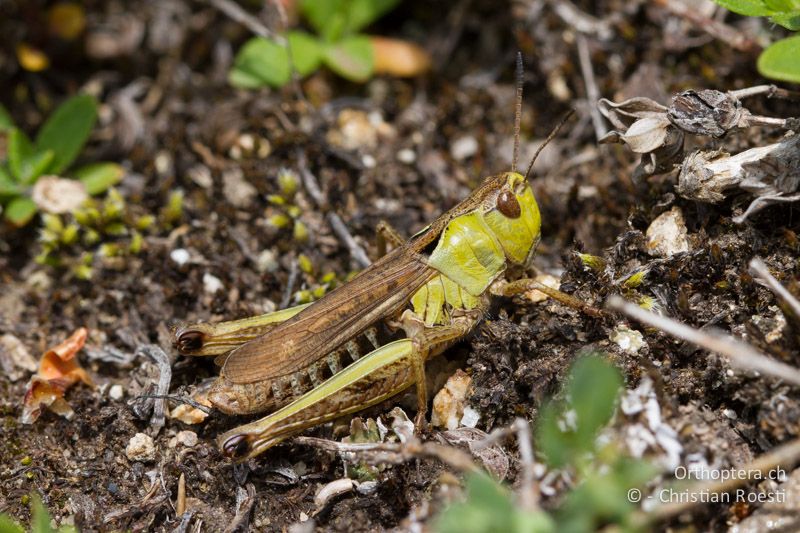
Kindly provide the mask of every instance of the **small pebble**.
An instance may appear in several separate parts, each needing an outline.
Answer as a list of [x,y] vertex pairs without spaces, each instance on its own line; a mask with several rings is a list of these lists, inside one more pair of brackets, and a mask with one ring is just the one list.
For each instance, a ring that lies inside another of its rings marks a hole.
[[466,136],[455,140],[451,146],[450,151],[453,158],[459,161],[464,160],[473,156],[478,152],[479,145],[477,140],[471,136]]
[[172,158],[168,152],[164,151],[159,151],[154,160],[154,166],[158,174],[165,175],[171,172],[172,164]]
[[211,170],[204,165],[196,164],[188,169],[187,172],[188,177],[196,184],[205,189],[210,189],[213,185],[213,180]]
[[181,267],[187,263],[190,259],[190,255],[189,251],[183,248],[178,248],[173,250],[170,254],[170,258],[177,266]]
[[192,431],[187,430],[183,430],[176,435],[177,443],[186,447],[194,447],[198,442],[198,438],[196,433]]
[[463,411],[463,415],[460,422],[462,426],[468,427],[475,428],[480,418],[480,413],[476,410],[470,406],[466,406]]
[[280,267],[276,257],[275,253],[268,249],[264,249],[258,256],[256,266],[259,273],[275,273]]
[[207,418],[207,414],[199,409],[185,404],[179,405],[170,412],[170,417],[181,421],[186,424],[197,424],[202,422]]
[[205,273],[203,276],[203,283],[205,292],[210,294],[214,294],[223,288],[224,286],[221,280],[215,276],[209,273]]
[[632,330],[624,326],[619,326],[609,335],[609,339],[620,347],[620,349],[630,354],[635,354],[645,345],[644,336],[638,331]]
[[130,439],[125,451],[127,458],[132,461],[150,462],[155,460],[156,452],[153,439],[149,436],[143,433],[138,433]]
[[375,167],[377,163],[376,159],[371,155],[367,154],[366,154],[362,156],[362,163],[364,167],[370,169]]
[[401,162],[409,165],[414,163],[416,159],[416,153],[412,149],[406,148],[398,151],[397,155],[397,159]]
[[433,402],[433,410],[431,420],[431,424],[435,427],[445,428],[449,430],[453,430],[457,428],[464,414],[466,400],[472,381],[470,377],[463,371],[459,370],[448,379],[445,385],[435,396]]
[[109,390],[109,397],[113,400],[118,400],[122,399],[124,395],[124,391],[121,385],[115,383]]
[[689,243],[687,233],[687,229],[681,209],[675,205],[671,210],[664,213],[659,216],[651,223],[646,232],[648,251],[653,255],[667,258],[675,254],[689,251]]

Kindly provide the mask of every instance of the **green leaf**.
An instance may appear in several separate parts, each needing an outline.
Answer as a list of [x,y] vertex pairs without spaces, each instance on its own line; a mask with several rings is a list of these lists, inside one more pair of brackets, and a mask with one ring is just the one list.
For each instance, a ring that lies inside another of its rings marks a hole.
[[310,34],[300,31],[290,31],[287,36],[291,54],[293,66],[301,76],[305,76],[317,70],[321,64],[322,56],[322,47],[318,41]]
[[53,150],[39,150],[35,149],[26,135],[21,130],[14,128],[9,135],[8,144],[8,159],[10,168],[14,176],[19,183],[27,185],[35,182],[37,178],[44,174],[52,162],[54,155]]
[[600,357],[594,356],[590,356],[579,359],[574,365],[571,371],[572,378],[568,387],[571,404],[577,415],[577,433],[580,447],[586,450],[592,449],[594,438],[599,429],[606,425],[610,420],[614,412],[616,399],[622,384],[622,377],[617,369]]
[[789,12],[794,11],[800,9],[800,1],[796,0],[763,0],[763,2],[767,7],[775,12]]
[[8,171],[4,166],[0,165],[0,200],[4,200],[7,196],[15,196],[20,193],[20,189]]
[[500,531],[512,533],[549,533],[555,531],[555,526],[548,516],[542,512],[530,513],[518,510],[514,506],[509,492],[503,487],[484,474],[473,474],[468,477],[466,485],[467,498],[465,502],[451,505],[436,519],[433,530],[439,533],[481,533],[493,531]]
[[10,518],[11,517],[4,513],[0,515],[0,533],[25,533],[24,528]]
[[16,226],[21,227],[27,224],[37,212],[37,206],[29,197],[21,196],[12,200],[6,207],[4,215],[6,219]]
[[17,128],[13,128],[9,135],[8,142],[7,155],[10,169],[13,175],[18,181],[22,181],[23,170],[27,160],[33,155],[34,151],[33,145],[25,133]]
[[72,163],[79,154],[89,136],[97,118],[97,103],[91,95],[81,94],[72,97],[60,105],[48,119],[39,131],[36,140],[36,147],[40,150],[52,150],[54,154],[53,160],[46,171],[55,174],[60,174]]
[[83,182],[86,188],[87,193],[91,195],[100,194],[120,182],[125,173],[124,168],[116,163],[106,162],[99,162],[86,165],[79,168],[72,173],[75,178]]
[[537,427],[536,434],[537,445],[545,457],[548,464],[554,467],[560,467],[570,462],[575,452],[572,442],[571,434],[563,431],[559,426],[559,420],[562,414],[555,404],[551,403],[544,406],[540,411]]
[[713,0],[719,5],[735,13],[746,16],[770,16],[774,11],[768,7],[764,0]]
[[8,132],[15,128],[13,121],[9,113],[5,107],[0,103],[0,132]]
[[368,38],[364,36],[357,35],[327,46],[324,51],[324,60],[326,65],[337,74],[349,80],[357,82],[363,82],[369,79],[373,72],[374,58],[373,48]]
[[32,533],[53,533],[53,530],[50,525],[50,516],[46,508],[43,504],[38,494],[34,493],[32,497],[32,524],[31,522]]
[[35,153],[23,162],[21,173],[19,177],[20,182],[26,185],[29,185],[36,182],[39,177],[41,177],[52,163],[55,153],[51,150],[46,150]]
[[794,12],[780,13],[772,15],[770,18],[771,21],[788,29],[794,31],[800,30],[800,12],[796,11]]
[[394,8],[399,2],[399,0],[351,0],[348,12],[348,22],[345,29],[345,34],[355,33],[367,26]]
[[256,37],[249,40],[238,52],[229,75],[229,82],[235,86],[245,88],[256,88],[268,85],[274,87],[280,87],[286,84],[290,79],[290,70],[287,51],[284,47],[272,41],[260,37]]
[[536,433],[537,443],[550,465],[558,467],[575,462],[578,457],[594,449],[594,443],[597,433],[610,419],[614,411],[616,398],[623,381],[618,370],[598,356],[588,356],[577,361],[573,366],[570,379],[566,387],[569,403],[551,403],[544,406],[541,410]]
[[800,34],[774,43],[764,50],[758,59],[757,67],[760,73],[764,76],[768,78],[796,83],[800,83],[800,48]]
[[398,4],[400,0],[303,0],[300,5],[301,12],[321,37],[328,42],[334,42],[342,38],[356,33],[376,20],[392,9]]
[[342,35],[342,30],[346,21],[343,11],[346,0],[302,0],[300,4],[300,10],[303,15],[320,36],[329,41],[336,39]]

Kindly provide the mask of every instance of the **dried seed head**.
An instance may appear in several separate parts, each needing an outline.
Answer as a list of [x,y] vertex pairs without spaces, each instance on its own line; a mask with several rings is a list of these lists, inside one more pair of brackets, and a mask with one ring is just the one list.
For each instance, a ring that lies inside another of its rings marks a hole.
[[680,93],[675,96],[667,113],[669,120],[676,126],[686,132],[697,135],[708,135],[719,138],[725,135],[729,131],[739,126],[740,121],[749,114],[746,109],[742,108],[741,102],[731,94],[713,90],[703,90],[699,91],[689,90]]

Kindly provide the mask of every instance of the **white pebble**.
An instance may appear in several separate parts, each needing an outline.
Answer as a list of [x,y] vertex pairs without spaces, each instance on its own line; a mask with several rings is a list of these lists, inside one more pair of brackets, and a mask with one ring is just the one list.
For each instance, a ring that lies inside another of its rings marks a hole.
[[115,383],[109,390],[109,397],[113,400],[118,400],[122,399],[124,395],[124,391],[121,385]]
[[629,329],[624,326],[619,326],[609,335],[609,339],[620,347],[620,349],[628,353],[633,354],[637,353],[645,344],[643,336],[639,331]]
[[192,431],[186,430],[182,430],[176,435],[177,443],[186,447],[194,447],[198,442],[198,438],[196,433]]
[[376,159],[371,155],[367,154],[366,154],[362,156],[362,163],[364,167],[370,169],[375,167],[377,163]]
[[470,427],[475,428],[480,418],[479,412],[470,406],[466,406],[463,411],[463,415],[460,422],[462,426]]
[[203,278],[203,283],[205,291],[210,294],[214,294],[223,288],[224,286],[221,280],[215,276],[209,273],[204,273]]
[[186,264],[190,259],[190,254],[187,249],[182,248],[178,248],[173,250],[170,254],[170,258],[176,265],[180,267]]
[[276,272],[280,267],[276,257],[275,253],[268,249],[265,249],[258,255],[256,267],[261,274],[267,272],[272,273]]
[[464,160],[473,156],[477,153],[479,147],[478,142],[473,136],[466,136],[455,140],[452,144],[450,150],[452,157],[457,160]]
[[125,451],[127,458],[132,461],[150,462],[155,460],[156,452],[153,439],[149,436],[143,433],[138,433],[130,439]]
[[669,211],[662,214],[651,223],[646,232],[648,250],[652,255],[664,257],[669,257],[677,253],[685,252],[689,252],[689,243],[687,234],[687,230],[682,212],[679,207],[675,206]]
[[416,153],[412,149],[406,148],[398,151],[397,155],[397,159],[401,162],[409,165],[414,163],[416,159]]

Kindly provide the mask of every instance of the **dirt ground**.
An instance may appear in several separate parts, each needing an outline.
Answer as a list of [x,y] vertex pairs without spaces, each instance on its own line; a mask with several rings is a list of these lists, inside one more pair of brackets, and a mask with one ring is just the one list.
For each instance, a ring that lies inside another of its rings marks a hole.
[[[525,65],[521,167],[570,107],[577,115],[538,159],[532,181],[544,224],[535,268],[560,278],[562,290],[600,308],[610,294],[652,298],[668,315],[697,328],[714,324],[787,364],[800,365],[797,325],[784,319],[773,294],[747,274],[747,261],[758,254],[785,285],[798,279],[798,216],[790,202],[771,206],[738,225],[732,221],[752,199],[746,193],[733,194],[717,205],[694,202],[675,193],[676,170],[648,178],[633,178],[639,158],[623,145],[597,144],[595,98],[649,97],[667,106],[677,90],[713,88],[726,91],[764,83],[755,70],[757,46],[743,52],[710,35],[707,29],[655,2],[407,1],[369,29],[371,33],[414,39],[433,54],[433,71],[412,81],[381,77],[362,84],[349,84],[322,70],[293,88],[241,92],[225,81],[232,55],[250,35],[247,29],[202,1],[127,2],[86,2],[87,37],[73,47],[50,49],[52,68],[36,75],[18,69],[12,54],[17,40],[34,38],[45,2],[0,2],[0,99],[23,128],[34,132],[45,116],[43,104],[88,86],[103,103],[98,127],[82,159],[119,161],[128,172],[118,188],[132,211],[158,213],[174,190],[184,191],[183,214],[178,224],[147,233],[141,254],[95,261],[95,276],[85,282],[62,270],[37,264],[37,224],[0,232],[0,334],[14,336],[36,357],[83,325],[90,330],[87,348],[78,356],[98,387],[74,386],[65,397],[76,413],[70,421],[47,411],[32,426],[19,423],[28,374],[0,376],[0,510],[26,523],[30,514],[24,496],[38,491],[56,521],[72,522],[85,530],[220,531],[233,524],[268,531],[409,529],[428,522],[443,506],[453,482],[447,467],[432,459],[414,460],[376,470],[372,490],[348,492],[319,509],[313,499],[320,486],[344,476],[346,464],[334,454],[289,441],[242,465],[233,465],[218,450],[215,437],[245,420],[216,413],[195,426],[170,418],[158,433],[136,397],[152,393],[160,371],[149,357],[135,354],[141,345],[156,344],[167,352],[172,369],[170,396],[185,397],[217,372],[212,362],[179,357],[171,344],[171,328],[180,323],[245,317],[287,305],[297,291],[312,290],[333,277],[339,283],[360,267],[332,228],[326,213],[337,213],[358,243],[374,258],[375,224],[386,219],[408,237],[463,198],[486,176],[510,169],[514,110],[514,56],[520,49]],[[752,373],[733,371],[724,359],[632,322],[645,341],[640,351],[626,350],[610,339],[625,319],[618,315],[591,317],[558,303],[515,298],[497,300],[488,319],[469,338],[447,352],[431,378],[440,385],[459,366],[474,379],[468,403],[481,415],[476,428],[489,433],[521,416],[534,423],[542,401],[557,391],[572,361],[583,352],[604,350],[625,373],[628,390],[651,379],[664,424],[675,430],[681,460],[699,456],[717,467],[738,466],[800,435],[800,394],[788,385]],[[277,176],[282,168],[314,174],[328,205],[320,208],[302,184],[292,202],[309,236],[304,243],[266,221],[281,210],[267,196],[280,193]],[[649,253],[645,233],[654,219],[675,207],[681,209],[688,234],[688,250],[662,258]],[[670,523],[688,531],[721,530],[750,516],[759,506],[708,504]],[[777,141],[784,131],[754,127],[719,140],[700,136],[686,142],[736,151]],[[752,113],[778,117],[800,116],[798,102],[754,97],[745,103]],[[125,449],[137,432],[154,435],[155,455],[146,461],[129,461]],[[766,22],[728,17],[725,24],[754,40],[766,33]],[[119,49],[102,57],[89,44],[93,37],[112,31]],[[182,524],[175,508],[180,475],[184,475],[191,519]],[[506,482],[518,483],[519,456],[511,439],[502,446],[511,459]],[[585,268],[576,251],[602,256],[607,266],[601,273]],[[237,523],[237,500],[247,500],[247,486],[256,490],[252,513]],[[648,272],[641,286],[625,290],[618,281],[641,269]],[[306,434],[339,439],[348,433],[327,425]],[[621,434],[634,421],[623,416],[614,423]],[[370,411],[370,417],[387,413],[399,400]],[[274,13],[266,7],[260,20],[275,25]],[[196,432],[197,442],[186,443],[182,431]],[[188,251],[187,261],[176,261],[175,250]],[[666,452],[654,444],[647,453],[657,456]]]

